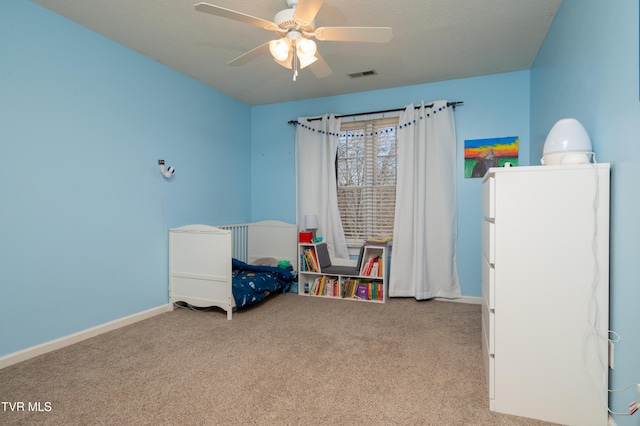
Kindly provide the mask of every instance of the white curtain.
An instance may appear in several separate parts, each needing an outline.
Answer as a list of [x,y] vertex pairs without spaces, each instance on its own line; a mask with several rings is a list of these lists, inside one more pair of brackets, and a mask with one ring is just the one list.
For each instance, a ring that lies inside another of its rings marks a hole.
[[410,105],[401,113],[399,121],[396,205],[389,291],[391,297],[414,297],[418,299],[441,298],[456,298],[461,296],[456,261],[457,221],[456,190],[456,140],[453,110],[445,101],[436,101],[431,108],[425,108],[424,102],[417,107]]
[[325,115],[320,120],[310,121],[303,117],[298,119],[296,139],[297,222],[300,229],[304,228],[304,215],[318,215],[318,225],[317,236],[322,237],[327,244],[331,257],[349,259],[348,250],[338,207],[335,163],[341,120],[333,115]]

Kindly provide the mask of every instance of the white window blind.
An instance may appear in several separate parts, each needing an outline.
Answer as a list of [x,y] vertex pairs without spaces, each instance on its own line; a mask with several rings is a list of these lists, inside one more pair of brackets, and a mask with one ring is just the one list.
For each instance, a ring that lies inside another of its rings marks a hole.
[[397,150],[397,133],[398,117],[373,120],[342,123],[337,154],[338,205],[347,243],[357,244],[370,237],[393,237],[395,206]]

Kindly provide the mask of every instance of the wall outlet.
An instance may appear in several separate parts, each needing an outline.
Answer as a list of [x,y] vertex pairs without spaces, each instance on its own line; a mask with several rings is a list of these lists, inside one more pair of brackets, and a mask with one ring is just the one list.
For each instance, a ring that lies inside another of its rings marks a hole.
[[608,344],[609,356],[608,354],[609,362],[609,368],[613,370],[614,368],[614,343],[611,341],[609,341]]

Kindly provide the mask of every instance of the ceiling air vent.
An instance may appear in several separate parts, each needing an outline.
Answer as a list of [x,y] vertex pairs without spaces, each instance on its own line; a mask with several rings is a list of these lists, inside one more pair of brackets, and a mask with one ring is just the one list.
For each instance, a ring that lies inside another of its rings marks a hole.
[[368,76],[375,75],[378,73],[374,70],[370,70],[368,71],[359,72],[348,74],[350,76],[348,77],[355,78]]

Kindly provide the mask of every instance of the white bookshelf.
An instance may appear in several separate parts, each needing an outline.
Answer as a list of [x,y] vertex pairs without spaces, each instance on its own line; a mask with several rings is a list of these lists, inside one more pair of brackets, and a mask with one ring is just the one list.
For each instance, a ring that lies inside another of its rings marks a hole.
[[[299,243],[298,275],[298,294],[305,296],[327,298],[376,303],[385,303],[388,297],[388,284],[390,252],[387,245],[365,245],[361,265],[358,273],[354,275],[348,274],[336,274],[323,272],[321,267],[317,263],[316,244],[310,243]],[[315,266],[313,259],[315,255]]]

